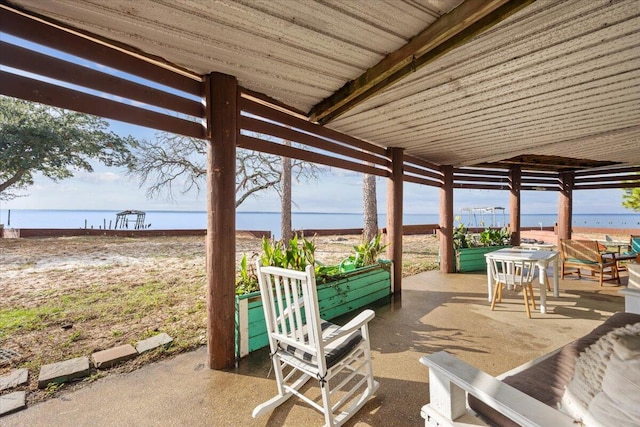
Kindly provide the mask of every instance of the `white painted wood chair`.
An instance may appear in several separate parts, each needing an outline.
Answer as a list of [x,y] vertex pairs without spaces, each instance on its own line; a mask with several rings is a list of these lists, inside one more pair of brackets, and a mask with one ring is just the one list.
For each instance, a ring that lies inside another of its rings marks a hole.
[[523,295],[526,313],[528,318],[531,318],[530,304],[535,311],[536,307],[532,284],[536,266],[533,261],[520,261],[491,258],[490,269],[495,284],[495,288],[492,296],[491,307],[492,312],[495,308],[496,302],[502,302],[502,292],[503,286],[510,288],[522,288]]
[[[343,424],[363,406],[378,388],[379,384],[373,378],[371,362],[368,323],[376,314],[371,310],[365,310],[345,325],[341,327],[320,319],[314,271],[312,266],[308,266],[305,272],[262,266],[258,263],[257,269],[266,322],[272,360],[278,392],[275,397],[257,406],[252,413],[254,418],[268,412],[283,403],[290,397],[295,395],[325,415],[326,426],[338,426]],[[312,379],[318,381],[321,397],[313,400],[300,392],[301,387]]]

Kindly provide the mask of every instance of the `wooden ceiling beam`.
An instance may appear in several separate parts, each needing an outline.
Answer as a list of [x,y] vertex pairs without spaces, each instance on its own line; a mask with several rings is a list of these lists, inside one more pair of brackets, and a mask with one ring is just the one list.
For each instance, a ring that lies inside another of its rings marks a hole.
[[24,12],[0,3],[0,26],[2,32],[54,49],[100,64],[194,95],[199,96],[203,93],[204,84],[201,76],[176,66],[134,51],[134,48],[117,46],[113,43],[101,39],[97,36],[86,34],[79,30],[54,22],[47,18],[42,18],[28,12]]
[[453,10],[442,16],[399,49],[391,53],[364,73],[312,108],[309,114],[310,120],[325,124],[354,107],[363,101],[438,57],[460,45],[503,20],[535,0],[466,0]]

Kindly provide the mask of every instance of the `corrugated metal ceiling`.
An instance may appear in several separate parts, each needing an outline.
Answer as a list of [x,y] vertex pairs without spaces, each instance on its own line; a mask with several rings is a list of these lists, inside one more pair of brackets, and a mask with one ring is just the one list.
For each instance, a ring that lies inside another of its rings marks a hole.
[[[447,54],[330,123],[330,127],[383,146],[403,146],[408,153],[439,164],[470,165],[514,157],[522,153],[640,164],[640,1],[634,0],[616,1],[544,1],[540,0],[463,46]],[[159,1],[18,0],[9,2],[27,10],[117,42],[201,74],[216,71],[234,75],[244,87],[265,94],[305,112],[400,47],[442,15],[457,6],[461,1],[290,1],[211,1],[207,0]]]
[[537,2],[463,46],[433,62],[392,88],[365,102],[331,124],[334,128],[358,137],[404,147],[412,154],[443,164],[466,165],[502,160],[522,154],[550,155],[638,164],[640,158],[640,1],[599,1]]
[[426,1],[369,1],[363,2],[274,0],[270,1],[156,0],[111,0],[107,2],[99,0],[18,0],[11,3],[69,25],[130,46],[202,75],[215,71],[236,76],[242,86],[268,95],[298,109],[306,111],[405,43],[442,14],[454,8],[462,0]]

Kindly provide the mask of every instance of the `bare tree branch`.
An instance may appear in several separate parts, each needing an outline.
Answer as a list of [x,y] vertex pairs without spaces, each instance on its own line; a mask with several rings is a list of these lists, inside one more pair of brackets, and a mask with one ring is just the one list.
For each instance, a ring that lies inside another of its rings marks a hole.
[[[155,141],[142,140],[136,153],[136,159],[128,174],[139,179],[141,187],[148,185],[147,194],[150,198],[164,196],[170,200],[174,198],[174,191],[184,194],[194,189],[199,192],[207,173],[206,163],[207,159],[207,141],[164,133],[158,133]],[[236,207],[240,206],[245,200],[261,191],[272,188],[280,194],[281,168],[281,157],[239,148],[236,152]],[[292,165],[296,181],[316,179],[321,171],[317,166],[303,161],[293,160]]]

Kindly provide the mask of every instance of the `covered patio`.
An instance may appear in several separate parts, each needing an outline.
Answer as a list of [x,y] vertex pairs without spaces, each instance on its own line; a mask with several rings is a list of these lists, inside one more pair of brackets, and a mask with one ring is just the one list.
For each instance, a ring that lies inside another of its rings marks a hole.
[[[113,379],[78,392],[72,401],[54,400],[8,419],[19,424],[53,423],[53,417],[81,417],[89,403],[69,408],[99,387],[113,387],[112,405],[91,404],[93,420],[114,416],[114,405],[127,417],[151,417],[181,426],[193,420],[234,424],[269,423],[249,420],[249,408],[272,391],[273,383],[266,379],[267,353],[256,353],[234,370],[235,149],[241,147],[387,178],[388,257],[394,262],[394,303],[379,308],[374,324],[375,372],[382,384],[381,392],[358,418],[363,422],[379,426],[419,419],[419,406],[426,402],[426,370],[416,363],[419,355],[445,348],[493,375],[549,351],[589,330],[623,305],[613,289],[593,290],[591,282],[584,285],[591,296],[578,292],[560,300],[575,303],[529,323],[519,310],[488,313],[484,283],[486,276],[446,275],[453,272],[453,198],[455,188],[509,190],[512,243],[520,243],[520,208],[526,191],[558,192],[558,238],[570,238],[574,190],[634,188],[640,186],[640,62],[640,3],[634,0],[608,1],[455,0],[412,2],[283,3],[273,2],[120,2],[1,0],[0,94],[96,115],[208,141],[207,350],[131,374],[132,379]],[[404,182],[439,188],[440,273],[401,278]],[[281,423],[306,424],[313,412],[293,405],[272,414]],[[171,374],[163,381],[135,379],[154,369]],[[197,408],[182,405],[186,395]],[[181,380],[192,394],[180,393]],[[157,387],[156,402],[149,394]]]
[[[561,281],[561,298],[550,297],[548,314],[534,313],[531,321],[524,315],[520,295],[505,295],[505,303],[492,312],[486,298],[486,276],[482,274],[446,274],[430,271],[405,279],[402,295],[375,307],[376,316],[371,325],[374,374],[381,385],[376,395],[347,425],[364,426],[393,426],[424,425],[419,408],[429,402],[428,369],[418,362],[423,354],[445,350],[493,375],[497,375],[553,350],[590,331],[615,312],[623,310],[624,304],[616,286],[598,287],[593,281],[569,279]],[[272,396],[276,385],[272,375],[267,379],[270,363],[266,349],[251,354],[236,367],[228,370],[209,370],[205,368],[206,348],[144,367],[132,373],[114,375],[2,419],[3,426],[97,425],[236,426],[291,425],[322,425],[322,415],[297,399],[292,399],[267,416],[257,419],[250,417],[254,405]]]
[[[635,1],[605,2],[506,0],[486,1],[363,2],[329,5],[322,2],[287,3],[189,2],[178,5],[162,2],[116,2],[5,0],[0,5],[0,31],[18,40],[1,41],[0,93],[7,95],[210,141],[208,172],[208,367],[220,369],[234,365],[234,310],[233,291],[235,236],[235,149],[241,147],[387,178],[388,257],[394,262],[394,293],[401,294],[403,187],[405,182],[439,188],[441,272],[453,273],[453,197],[455,188],[509,190],[512,243],[520,243],[520,216],[523,191],[558,191],[558,238],[570,238],[574,190],[638,187],[640,166],[639,64],[638,59],[640,5]],[[297,142],[297,147],[285,146],[284,140]]]

